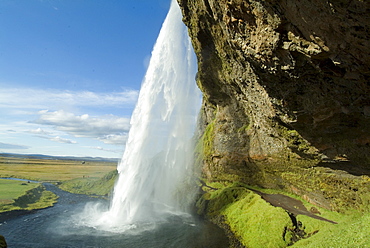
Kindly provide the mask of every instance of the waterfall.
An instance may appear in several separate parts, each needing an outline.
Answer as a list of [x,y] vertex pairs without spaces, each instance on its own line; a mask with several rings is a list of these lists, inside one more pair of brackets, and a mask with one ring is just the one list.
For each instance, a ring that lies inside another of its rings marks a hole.
[[186,27],[182,22],[182,14],[176,1],[172,0],[171,7],[162,27],[153,50],[149,66],[142,84],[137,104],[131,118],[131,126],[125,151],[121,161],[118,166],[119,178],[116,183],[110,208],[99,217],[95,225],[104,226],[108,229],[131,226],[139,223],[155,221],[170,213],[182,212],[183,203],[179,199],[184,198],[184,194],[176,194],[184,184],[188,176],[192,173],[193,155],[192,139],[195,131],[197,115],[200,107],[201,94],[195,83],[196,65],[196,60]]

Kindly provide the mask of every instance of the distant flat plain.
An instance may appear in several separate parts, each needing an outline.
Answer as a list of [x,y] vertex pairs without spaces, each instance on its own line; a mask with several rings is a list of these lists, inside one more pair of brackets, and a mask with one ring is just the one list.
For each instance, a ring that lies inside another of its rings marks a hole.
[[111,171],[116,169],[118,163],[107,161],[96,161],[65,159],[47,159],[21,156],[19,157],[4,157],[0,156],[0,177],[9,177],[46,182],[59,182],[79,178],[99,178]]

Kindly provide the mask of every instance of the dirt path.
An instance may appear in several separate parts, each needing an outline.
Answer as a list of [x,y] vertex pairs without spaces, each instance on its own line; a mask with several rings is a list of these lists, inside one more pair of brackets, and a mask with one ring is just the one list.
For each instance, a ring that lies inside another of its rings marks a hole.
[[250,190],[260,195],[264,200],[268,202],[272,205],[276,207],[280,207],[284,209],[295,216],[300,214],[303,215],[309,216],[309,217],[324,221],[331,222],[329,223],[337,224],[337,222],[324,218],[313,213],[307,210],[307,209],[303,204],[302,202],[298,200],[285,195],[279,194],[267,194],[253,189],[247,188]]

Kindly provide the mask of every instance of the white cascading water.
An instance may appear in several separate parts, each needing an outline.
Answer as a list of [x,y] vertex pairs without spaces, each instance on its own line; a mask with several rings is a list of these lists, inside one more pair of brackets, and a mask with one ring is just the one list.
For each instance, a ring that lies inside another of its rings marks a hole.
[[123,158],[118,166],[119,178],[115,185],[113,197],[109,210],[103,213],[94,221],[93,225],[107,230],[123,231],[129,227],[138,223],[151,222],[162,218],[167,213],[181,212],[182,205],[177,192],[184,184],[185,179],[192,171],[193,148],[192,141],[196,125],[197,116],[200,106],[201,94],[195,83],[196,61],[191,43],[188,35],[186,26],[182,23],[182,17],[180,9],[176,1],[172,0],[171,7],[163,25],[153,50],[149,66],[140,91],[138,102],[131,118],[131,127]]

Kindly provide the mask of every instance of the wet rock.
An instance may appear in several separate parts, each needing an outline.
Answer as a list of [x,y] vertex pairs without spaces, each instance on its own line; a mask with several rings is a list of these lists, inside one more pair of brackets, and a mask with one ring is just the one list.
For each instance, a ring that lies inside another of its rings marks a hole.
[[4,236],[0,235],[0,248],[7,248],[7,244],[5,239]]

